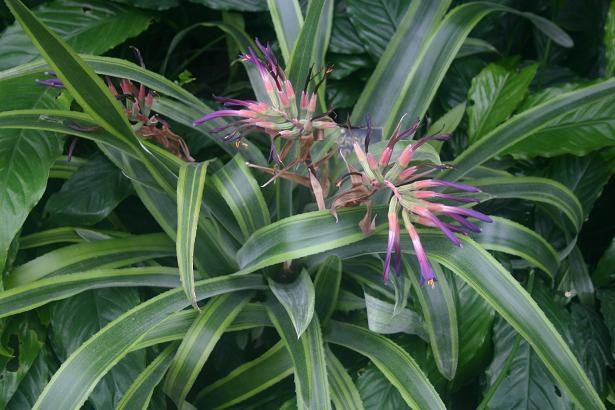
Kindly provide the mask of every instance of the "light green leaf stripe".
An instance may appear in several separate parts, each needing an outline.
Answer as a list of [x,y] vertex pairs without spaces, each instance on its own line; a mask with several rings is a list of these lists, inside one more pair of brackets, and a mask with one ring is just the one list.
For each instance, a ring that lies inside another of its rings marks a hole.
[[0,292],[0,318],[31,310],[50,302],[67,298],[87,290],[110,287],[122,287],[141,286],[164,287],[172,288],[178,286],[177,268],[155,267],[141,267],[139,268],[113,269],[103,269],[65,275],[59,275],[43,279]]
[[308,327],[314,315],[315,297],[315,292],[313,284],[307,270],[303,269],[301,273],[293,282],[287,283],[278,282],[268,277],[269,287],[273,294],[286,311],[291,321],[296,333],[298,339]]
[[432,385],[412,357],[402,348],[387,338],[373,333],[364,328],[343,322],[331,321],[325,334],[325,341],[346,347],[368,357],[379,369],[388,380],[398,389],[404,400],[411,408],[420,410],[435,409],[445,410],[446,408]]
[[218,192],[223,197],[234,216],[244,237],[247,238],[256,230],[271,223],[269,211],[261,190],[251,172],[246,165],[244,158],[240,155],[236,155],[233,159],[211,177],[211,182]]
[[208,162],[202,162],[198,163],[187,163],[182,166],[179,171],[179,177],[177,185],[177,216],[178,214],[176,245],[176,251],[181,283],[188,299],[196,310],[198,309],[194,287],[194,251],[198,225],[199,216],[202,203],[206,177],[207,168]]
[[325,351],[327,364],[330,394],[336,410],[363,410],[364,406],[359,393],[352,379],[347,372],[343,365],[331,351],[327,345]]
[[300,30],[303,24],[303,18],[300,6],[298,0],[267,0],[268,6],[282,55],[285,62],[289,63],[291,52],[293,49]]
[[548,125],[550,121],[575,109],[582,105],[587,104],[608,96],[612,96],[615,91],[615,79],[610,79],[582,89],[562,94],[530,109],[522,112],[514,116],[483,137],[477,142],[461,153],[453,162],[454,168],[441,173],[441,177],[452,181],[457,180],[485,162],[503,152],[517,143],[524,140],[544,127]]
[[167,374],[163,387],[166,394],[180,407],[185,400],[196,379],[216,344],[226,329],[253,295],[253,292],[232,292],[234,293],[217,296],[208,303],[188,330],[175,356]]
[[195,400],[195,405],[200,408],[210,408],[214,410],[219,410],[227,408],[242,402],[293,374],[293,365],[290,354],[281,340],[259,357],[236,368],[224,378],[218,380],[198,393]]
[[456,373],[459,354],[459,339],[456,307],[452,292],[447,280],[440,267],[434,263],[434,267],[438,280],[437,285],[432,288],[425,286],[420,286],[419,275],[416,264],[410,265],[406,254],[402,260],[413,286],[424,317],[424,327],[428,335],[435,362],[440,373],[448,380],[452,380]]
[[271,321],[278,332],[290,354],[294,367],[294,374],[298,405],[299,410],[316,409],[331,410],[331,402],[329,394],[324,349],[320,326],[317,316],[313,318],[305,332],[298,338],[289,317],[280,303],[273,299],[266,304],[267,312]]
[[508,219],[499,217],[492,217],[494,223],[477,223],[482,230],[481,233],[471,235],[474,240],[488,250],[496,251],[517,256],[527,261],[542,270],[554,279],[560,263],[559,256],[550,244],[541,236],[532,230],[522,225]]
[[577,231],[579,230],[584,218],[583,208],[578,199],[572,191],[561,183],[550,179],[537,177],[494,177],[466,181],[468,183],[484,191],[476,196],[488,199],[494,199],[515,198],[545,203],[554,206],[565,214]]
[[49,275],[57,275],[99,268],[111,268],[125,266],[142,261],[161,257],[172,256],[174,252],[174,244],[165,234],[146,234],[142,235],[92,242],[88,242],[71,245],[49,252],[15,268],[5,280],[5,287],[11,288],[32,282]]
[[[39,397],[33,409],[53,410],[58,409],[75,410],[81,407],[100,379],[120,360],[135,347],[147,332],[166,318],[172,313],[189,306],[182,289],[173,289],[157,296],[137,306],[111,322],[72,353],[55,374]],[[251,289],[265,289],[261,275],[231,275],[195,282],[195,288],[198,300],[204,299],[225,293]],[[74,383],[77,378],[80,383]]]
[[174,354],[178,347],[178,343],[173,343],[166,347],[145,369],[135,380],[124,394],[121,400],[116,406],[116,410],[147,410],[155,387],[159,384],[174,358]]

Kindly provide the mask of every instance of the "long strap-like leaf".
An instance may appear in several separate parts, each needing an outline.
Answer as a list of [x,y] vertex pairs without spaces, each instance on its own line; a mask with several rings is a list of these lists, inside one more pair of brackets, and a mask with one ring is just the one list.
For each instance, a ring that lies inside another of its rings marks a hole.
[[[49,382],[35,404],[34,409],[79,409],[98,382],[112,367],[135,347],[146,333],[170,314],[189,306],[182,289],[174,289],[161,294],[134,308],[117,318],[79,347],[62,365]],[[200,281],[195,284],[197,299],[199,300],[230,292],[251,289],[264,289],[265,285],[260,275],[243,275],[241,276],[227,276]]]
[[185,400],[204,364],[218,341],[226,329],[252,296],[253,292],[235,292],[214,297],[206,306],[188,330],[174,358],[164,382],[164,390],[171,399],[180,407]]
[[207,162],[202,162],[198,163],[187,163],[180,168],[177,186],[177,213],[178,219],[177,226],[176,249],[178,264],[182,286],[187,297],[195,309],[198,309],[194,287],[194,275],[193,266],[195,242],[197,233],[198,223],[205,183],[207,168]]
[[296,0],[267,0],[268,6],[282,55],[285,62],[289,62],[291,53],[293,49],[303,23],[303,18],[299,2]]

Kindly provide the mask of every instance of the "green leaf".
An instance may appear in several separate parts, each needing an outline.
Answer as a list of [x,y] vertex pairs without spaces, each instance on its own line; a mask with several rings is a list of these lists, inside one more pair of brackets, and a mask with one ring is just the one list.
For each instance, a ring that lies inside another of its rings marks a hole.
[[170,8],[175,7],[180,3],[180,0],[112,0],[116,3],[126,4],[141,8],[157,10],[165,10]]
[[544,178],[534,177],[495,177],[491,178],[483,178],[469,181],[467,182],[479,188],[484,192],[477,195],[492,199],[515,198],[534,201],[551,205],[555,207],[565,215],[577,231],[579,230],[583,221],[583,209],[577,197],[566,187],[558,182]]
[[393,105],[391,96],[399,95],[400,89],[408,75],[408,69],[417,61],[421,49],[435,30],[450,4],[451,0],[420,0],[412,1],[406,13],[385,50],[353,110],[352,122],[356,124],[363,123],[369,114],[376,126],[384,126]]
[[327,342],[344,346],[368,357],[394,386],[398,389],[406,403],[412,408],[429,409],[446,409],[435,390],[411,356],[399,346],[385,337],[374,334],[363,328],[346,323],[332,321],[325,336]]
[[316,69],[324,67],[324,53],[328,45],[333,12],[333,0],[314,0],[309,2],[304,23],[300,30],[296,41],[292,50],[287,68],[288,78],[295,87],[304,83],[312,66],[315,65]]
[[393,305],[371,295],[368,291],[364,292],[368,326],[369,330],[376,333],[385,334],[403,333],[419,335],[422,338],[426,338],[423,322],[419,314],[408,309],[402,309],[396,314],[394,314],[394,305]]
[[493,223],[479,223],[482,232],[471,237],[488,250],[503,252],[509,255],[514,255],[524,259],[533,265],[539,268],[553,278],[557,277],[557,271],[560,263],[559,256],[553,248],[544,238],[528,228],[522,225],[507,219],[499,217],[492,217]]
[[178,218],[177,227],[176,248],[177,258],[182,286],[187,297],[195,309],[198,309],[194,287],[194,275],[193,266],[195,242],[197,234],[199,216],[201,208],[208,162],[201,162],[199,163],[187,163],[180,168],[177,186],[177,212]]
[[85,228],[75,227],[61,227],[36,232],[19,238],[20,246],[20,250],[40,247],[53,244],[64,243],[76,243],[110,239],[114,237],[125,237],[130,235],[126,232]]
[[[93,225],[106,218],[116,207],[122,201],[131,193],[131,186],[120,170],[102,156],[97,155],[93,157],[78,169],[62,186],[61,190],[51,195],[45,205],[45,210],[49,215],[49,223],[54,226],[75,225]],[[91,188],[96,185],[96,189]]]
[[[85,292],[55,303],[50,307],[51,343],[60,361],[64,361],[87,340],[123,313],[140,303],[139,292],[135,289],[99,289]],[[145,351],[131,353],[120,362],[96,385],[89,397],[89,401],[95,409],[109,409],[115,406],[131,383],[145,367]]]
[[191,2],[204,5],[213,9],[219,10],[234,11],[248,11],[246,12],[267,11],[267,5],[266,0],[190,0]]
[[377,60],[381,57],[387,45],[399,26],[401,21],[407,10],[410,2],[409,0],[380,0],[376,1],[360,0],[348,0],[347,5],[348,14],[353,25],[368,52]]
[[595,291],[593,283],[591,279],[584,259],[581,250],[575,245],[566,261],[565,268],[559,279],[558,289],[564,290],[564,295],[577,296],[582,303],[587,304],[594,304],[594,295]]
[[488,53],[498,53],[498,50],[491,44],[487,41],[483,40],[479,38],[475,38],[467,37],[464,41],[462,46],[456,56],[456,60],[457,59],[477,54]]
[[595,269],[591,275],[596,287],[602,287],[609,284],[615,280],[615,236],[608,247],[603,254],[599,260],[597,265]]
[[121,287],[147,286],[172,288],[178,286],[178,271],[174,268],[152,267],[140,267],[142,268],[110,269],[104,269],[79,273],[73,273],[66,275],[57,275],[39,280],[7,290],[0,292],[0,318],[31,310],[55,300],[61,300],[91,289]]
[[206,407],[218,410],[230,407],[247,399],[288,377],[293,373],[293,363],[286,347],[283,342],[278,342],[259,357],[243,364],[232,371],[225,377],[216,381],[204,389],[196,396],[195,405],[202,407]]
[[115,410],[146,410],[150,403],[154,389],[161,381],[174,358],[174,354],[178,346],[177,342],[169,345],[143,370],[126,391],[117,405]]
[[330,256],[319,267],[314,279],[315,309],[320,322],[325,325],[331,317],[335,309],[339,294],[342,275],[342,267],[340,259],[334,256]]
[[468,100],[472,102],[468,109],[469,124],[468,131],[471,143],[475,142],[509,117],[515,110],[526,94],[529,86],[536,72],[538,65],[534,63],[518,71],[496,64],[490,64],[484,69],[472,81],[472,85],[468,94]]
[[605,289],[598,291],[598,297],[600,301],[600,311],[604,318],[604,322],[606,326],[611,337],[611,358],[615,358],[615,289]]
[[298,277],[293,282],[287,283],[278,282],[270,278],[268,279],[269,287],[277,299],[284,308],[295,330],[298,339],[308,327],[314,315],[315,297],[314,286],[305,268]]
[[[164,320],[170,314],[189,306],[182,289],[174,289],[161,294],[137,306],[111,322],[72,353],[55,374],[39,398],[34,409],[58,408],[69,409],[80,408],[100,379],[120,360],[137,345],[146,332]],[[198,300],[225,293],[248,289],[265,289],[262,278],[255,275],[221,277],[199,281],[194,284]],[[79,383],[73,382],[77,376]]]
[[245,159],[240,155],[236,155],[232,160],[227,163],[224,167],[215,172],[214,176],[211,178],[211,182],[220,195],[224,198],[226,204],[233,214],[245,239],[249,237],[256,230],[271,223],[269,211],[260,187],[245,163]]
[[34,320],[27,317],[22,317],[8,322],[4,322],[1,331],[1,344],[3,360],[3,367],[0,371],[0,405],[5,408],[35,364],[37,358],[44,347],[46,335],[38,329],[41,327]]
[[349,55],[365,53],[365,49],[362,42],[357,33],[349,18],[346,5],[340,2],[335,5],[332,30],[329,51],[333,53],[340,53],[349,56]]
[[324,348],[320,325],[317,317],[312,318],[311,322],[304,332],[298,337],[289,318],[281,304],[275,300],[271,300],[266,306],[268,314],[290,355],[293,363],[298,409],[331,409],[331,400],[329,395]]
[[449,180],[455,180],[465,175],[473,169],[481,165],[488,160],[502,153],[517,143],[526,140],[530,142],[539,140],[535,138],[527,139],[531,136],[536,136],[539,130],[549,124],[551,120],[564,117],[585,104],[598,101],[612,94],[615,87],[615,80],[609,80],[578,90],[563,94],[514,116],[509,120],[499,126],[472,145],[456,158],[453,164],[455,168],[444,172],[441,176]]
[[298,0],[267,0],[269,10],[283,58],[285,62],[289,62],[291,53],[293,49],[303,23],[303,18],[300,6]]
[[[51,167],[60,154],[62,147],[62,141],[57,134],[44,132],[39,130],[15,129],[9,129],[0,131],[0,198],[0,218],[3,222],[0,227],[0,271],[3,270],[9,247],[14,237],[21,228],[31,209],[37,204],[44,192]],[[55,99],[59,92],[52,90],[43,90],[34,83],[34,76],[26,76],[20,79],[12,79],[0,81],[0,95],[13,97],[0,100],[0,111],[6,111],[25,107],[54,108],[59,106]]]
[[546,170],[546,176],[560,182],[571,190],[578,198],[583,208],[585,220],[588,218],[595,202],[601,195],[604,187],[610,178],[613,164],[613,160],[607,160],[601,153],[597,152],[581,157],[574,156],[570,155],[560,156],[553,159]]
[[226,329],[253,295],[253,292],[234,292],[232,293],[218,296],[209,301],[187,332],[180,345],[170,367],[164,382],[163,388],[166,394],[175,402],[178,407],[185,401],[187,396],[213,349]]
[[38,396],[48,382],[57,366],[55,357],[48,344],[42,348],[38,354],[35,361],[30,368],[28,372],[21,381],[17,390],[13,395],[7,406],[10,409],[21,409],[32,408]]
[[342,364],[327,346],[325,350],[327,364],[328,378],[331,397],[336,410],[365,410],[359,392],[352,379]]
[[548,371],[526,341],[521,341],[519,346],[515,348],[517,334],[512,327],[499,317],[494,324],[494,339],[495,347],[494,358],[487,371],[487,378],[489,385],[493,384],[501,372],[506,370],[502,367],[512,353],[512,361],[506,372],[507,376],[503,379],[488,403],[486,409],[528,409],[532,408],[549,409],[558,409],[569,408],[571,404],[567,402],[567,398],[558,393],[558,387],[553,381]]
[[605,27],[604,42],[606,54],[606,76],[611,77],[615,72],[615,6],[612,1],[606,18]]
[[357,387],[364,404],[366,410],[402,410],[411,408],[406,403],[397,389],[382,373],[375,365],[369,364],[363,373],[361,373],[357,379]]
[[446,379],[453,380],[457,369],[459,352],[459,339],[455,301],[446,277],[438,265],[434,265],[438,278],[437,286],[431,288],[420,285],[418,266],[414,262],[411,270],[406,256],[402,261],[407,268],[408,275],[416,292],[417,300],[421,307],[425,323],[424,328],[427,333],[436,364],[440,372]]
[[148,234],[93,242],[81,243],[60,248],[38,257],[14,269],[6,280],[7,287],[13,287],[29,283],[52,274],[56,275],[106,267],[107,268],[125,266],[138,262],[155,258],[174,255],[174,244],[164,234]]
[[[128,38],[136,36],[147,28],[152,20],[152,16],[138,11],[132,8],[121,6],[113,3],[97,0],[80,1],[68,0],[57,0],[45,3],[35,9],[35,14],[42,22],[53,30],[60,33],[63,39],[78,52],[89,54],[101,54],[124,42]],[[4,51],[0,56],[0,71],[34,60],[39,54],[19,25],[14,24],[5,30],[0,39],[0,48]]]

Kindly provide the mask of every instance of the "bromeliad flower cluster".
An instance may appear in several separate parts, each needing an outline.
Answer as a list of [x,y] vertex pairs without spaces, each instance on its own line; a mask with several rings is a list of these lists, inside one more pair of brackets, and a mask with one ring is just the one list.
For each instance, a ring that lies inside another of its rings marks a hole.
[[433,189],[448,188],[457,191],[474,193],[481,192],[477,187],[430,178],[430,174],[447,167],[442,165],[428,164],[410,165],[416,151],[421,145],[434,140],[445,141],[451,136],[442,134],[429,135],[408,144],[394,163],[390,164],[395,146],[402,140],[414,136],[421,122],[416,122],[408,129],[402,131],[402,117],[378,160],[369,151],[369,131],[363,148],[355,141],[354,150],[362,169],[361,173],[348,164],[348,172],[337,182],[338,187],[347,178],[352,179],[352,186],[339,194],[332,205],[332,213],[338,207],[355,206],[364,203],[368,205],[368,212],[361,224],[364,231],[371,216],[371,198],[378,191],[383,189],[391,192],[388,214],[389,235],[383,275],[385,281],[388,280],[393,250],[396,254],[395,269],[399,276],[401,268],[400,229],[399,216],[400,210],[405,229],[411,238],[421,271],[421,285],[427,284],[433,286],[437,279],[429,262],[415,226],[416,224],[440,229],[456,246],[463,246],[456,234],[480,233],[480,228],[467,218],[472,218],[485,222],[491,222],[491,218],[473,209],[446,204],[452,202],[468,204],[480,202],[476,198],[441,192]]
[[[433,285],[437,279],[428,260],[415,226],[419,225],[438,228],[456,245],[461,247],[461,243],[456,235],[480,232],[480,228],[467,218],[472,218],[487,222],[491,221],[490,217],[467,207],[448,205],[452,202],[467,204],[479,202],[476,198],[441,192],[441,188],[465,192],[480,192],[476,187],[429,178],[433,172],[447,167],[433,164],[411,165],[414,154],[421,145],[433,140],[446,140],[450,136],[440,134],[423,137],[407,145],[394,163],[390,164],[395,146],[402,140],[413,138],[421,122],[416,122],[408,129],[402,131],[403,117],[397,126],[378,160],[369,152],[369,129],[363,150],[358,143],[354,143],[354,151],[363,170],[359,171],[347,163],[348,172],[339,179],[336,185],[340,187],[346,180],[350,180],[351,186],[339,193],[329,207],[337,220],[336,208],[367,205],[367,213],[359,225],[366,234],[373,230],[372,199],[375,193],[387,189],[391,194],[388,213],[389,235],[384,271],[384,281],[388,280],[393,250],[396,254],[395,270],[400,275],[401,260],[399,212],[413,244],[421,272],[421,284]],[[213,129],[214,132],[224,132],[223,140],[236,143],[238,148],[247,135],[254,132],[262,132],[271,137],[271,156],[276,168],[266,168],[272,174],[297,181],[297,176],[289,172],[290,168],[301,163],[306,164],[311,187],[320,209],[326,208],[322,188],[317,176],[317,170],[311,162],[310,149],[313,143],[322,140],[326,129],[340,127],[330,116],[330,111],[320,115],[315,115],[318,88],[330,70],[326,70],[324,76],[315,86],[312,92],[307,92],[308,85],[313,78],[309,76],[300,97],[300,103],[297,107],[294,89],[269,47],[256,41],[263,58],[259,58],[254,50],[250,49],[248,54],[241,56],[244,61],[254,64],[258,69],[262,84],[267,92],[269,102],[223,98],[215,98],[226,106],[244,107],[239,109],[224,109],[210,113],[195,121],[194,126],[222,117],[239,117],[239,119]],[[300,145],[299,153],[281,171],[276,167],[288,158],[292,147],[298,140]],[[276,140],[286,141],[279,152],[276,146]]]

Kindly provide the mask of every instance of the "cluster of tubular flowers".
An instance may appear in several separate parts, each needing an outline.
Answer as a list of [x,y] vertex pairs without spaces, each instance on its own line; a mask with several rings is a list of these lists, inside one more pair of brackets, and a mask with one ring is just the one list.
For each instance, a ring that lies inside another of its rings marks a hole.
[[429,178],[430,174],[446,166],[427,164],[411,165],[414,153],[422,145],[431,140],[447,140],[449,135],[432,135],[421,138],[407,145],[394,163],[390,164],[395,145],[402,139],[413,137],[418,127],[418,121],[405,131],[401,131],[401,120],[378,160],[368,152],[368,143],[365,144],[365,150],[355,141],[354,150],[362,169],[361,173],[349,166],[348,173],[344,176],[352,179],[352,187],[340,193],[332,205],[332,211],[341,206],[354,206],[368,202],[368,215],[370,199],[377,190],[385,189],[391,192],[388,214],[389,235],[383,275],[386,282],[389,275],[393,250],[396,254],[395,270],[399,276],[401,268],[400,229],[399,215],[401,210],[403,224],[412,241],[421,271],[421,285],[427,284],[433,286],[437,279],[423,247],[415,226],[420,225],[440,229],[455,246],[462,246],[457,234],[465,235],[480,232],[480,228],[468,218],[491,223],[490,217],[468,207],[449,205],[454,202],[467,205],[479,202],[477,198],[468,197],[455,193],[440,192],[442,188],[457,191],[475,193],[480,191],[477,187]]
[[[182,138],[171,130],[167,122],[158,116],[152,114],[152,107],[154,100],[154,92],[147,89],[142,83],[137,87],[127,79],[119,79],[120,93],[110,78],[106,77],[107,86],[115,98],[123,104],[125,113],[137,136],[152,141],[184,161],[191,162],[195,161],[190,154],[188,146]],[[43,80],[37,79],[37,83],[44,86],[56,88],[64,88],[63,82],[56,77],[56,72],[44,72],[49,78]],[[142,68],[146,68],[138,49],[132,48]],[[95,129],[86,129],[76,124],[69,124],[69,127],[83,131],[91,131]],[[69,148],[69,158],[71,157],[75,141],[74,139]]]
[[[225,132],[223,140],[234,142],[239,146],[243,138],[247,135],[254,132],[262,132],[272,137],[271,152],[271,158],[277,162],[282,162],[289,152],[294,142],[298,140],[308,148],[315,141],[324,139],[324,130],[330,128],[336,128],[337,124],[327,114],[315,115],[317,100],[317,90],[331,69],[326,69],[324,77],[313,87],[311,93],[307,89],[312,77],[308,77],[305,88],[301,93],[298,107],[294,87],[288,79],[269,46],[265,46],[257,40],[255,41],[262,55],[261,59],[251,47],[247,54],[241,56],[241,60],[255,65],[259,73],[261,82],[268,95],[269,102],[263,102],[216,97],[218,101],[229,107],[237,107],[233,109],[223,109],[209,113],[194,122],[195,126],[220,117],[239,117],[239,119],[213,129],[214,132]],[[278,154],[274,141],[279,138],[289,141],[281,149]],[[305,155],[307,150],[300,149]]]

